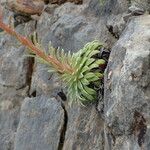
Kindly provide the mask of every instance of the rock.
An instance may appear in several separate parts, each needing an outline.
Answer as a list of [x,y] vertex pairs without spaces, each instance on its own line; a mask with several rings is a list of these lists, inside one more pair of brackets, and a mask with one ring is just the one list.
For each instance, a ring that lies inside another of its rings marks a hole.
[[[98,12],[92,12],[88,9],[90,4],[91,4],[91,1],[90,1],[86,3],[83,3],[83,5],[74,5],[70,3],[66,3],[63,5],[59,7],[54,10],[53,14],[51,14],[43,13],[37,25],[37,29],[39,37],[41,40],[43,45],[47,45],[46,42],[47,44],[50,40],[54,47],[58,47],[62,48],[67,51],[76,51],[82,48],[85,44],[86,43],[95,39],[100,39],[101,42],[106,43],[107,40],[108,46],[108,47],[112,44],[111,41],[115,41],[114,37],[111,37],[111,35],[105,25],[105,21],[102,17],[100,21],[98,17],[94,14]],[[93,6],[97,7],[96,4],[99,5],[98,1],[97,0]],[[45,20],[48,16],[47,22],[45,22]],[[42,39],[39,36],[43,37]],[[86,15],[85,13],[86,10]]]
[[30,95],[32,96],[36,96],[44,94],[47,95],[55,97],[59,96],[57,94],[60,90],[62,88],[61,84],[62,84],[60,80],[57,76],[56,74],[49,73],[47,72],[48,68],[42,64],[43,65],[36,63],[35,66],[36,70],[35,68],[33,75],[32,73],[32,82],[30,91]]
[[21,109],[21,113],[19,125],[17,131],[15,143],[15,150],[27,150],[29,149],[34,150],[32,149],[41,150],[56,150],[59,146],[60,138],[64,123],[64,111],[62,107],[61,108],[61,103],[58,103],[56,99],[48,98],[49,97],[40,96],[42,97],[32,98],[26,98],[23,104]]
[[[21,45],[18,41],[16,41],[14,37],[11,37],[7,35],[3,34],[2,34],[0,38],[1,42],[0,49],[0,60],[1,64],[0,69],[0,85],[2,86],[11,87],[15,87],[15,89],[19,89],[25,87],[28,83],[30,76],[31,59],[24,56],[26,53],[27,55],[25,47]],[[18,32],[22,32],[22,34],[27,34],[33,32],[35,22],[33,22],[31,21],[26,27],[23,25],[18,26],[16,29]]]
[[149,0],[133,0],[132,2],[131,0],[131,5],[128,10],[130,12],[135,15],[141,15],[141,14],[145,13],[145,12],[150,10],[150,4]]
[[[71,108],[67,105],[69,100],[63,102],[58,99],[60,91],[63,86],[61,82],[57,79],[55,74],[47,73],[47,66],[37,63],[36,60],[22,57],[26,53],[24,47],[11,37],[7,35],[0,35],[0,150],[25,150],[32,149],[47,150],[51,149],[53,150],[60,149],[68,150],[72,149],[107,150],[138,150],[142,149],[149,150],[150,132],[149,128],[150,118],[149,110],[150,108],[149,101],[150,97],[149,92],[150,71],[149,64],[149,24],[150,17],[145,15],[136,17],[128,12],[129,0],[108,0],[100,6],[99,0],[89,0],[83,1],[82,5],[77,5],[69,2],[82,2],[80,1],[44,1],[40,0],[32,2],[26,6],[22,3],[18,5],[17,2],[24,2],[20,1],[12,1],[15,5],[16,16],[18,19],[17,13],[23,15],[29,15],[33,14],[30,19],[33,18],[37,21],[22,20],[18,22],[16,30],[22,34],[29,35],[36,30],[44,50],[47,51],[49,40],[54,47],[59,47],[67,52],[75,52],[82,48],[88,42],[97,39],[104,43],[105,47],[112,50],[111,55],[105,75],[105,95],[104,100],[101,93],[98,108],[93,104],[84,107],[73,104]],[[25,12],[26,10],[21,9],[22,5],[29,8],[33,4],[38,5],[30,12]],[[8,23],[10,20],[5,17],[4,21]],[[40,16],[35,16],[41,10]],[[4,16],[9,16],[6,12]],[[124,32],[125,25],[127,27]],[[45,9],[43,11],[43,4]],[[26,98],[29,96],[33,98]]]
[[[150,90],[150,48],[150,31],[149,27],[150,23],[150,16],[148,15],[135,18],[130,21],[122,35],[112,49],[110,57],[107,68],[105,74],[105,83],[104,106],[105,124],[109,131],[108,133],[112,135],[111,136],[112,144],[114,140],[114,145],[112,149],[117,150],[127,149],[131,150],[135,149],[140,150],[142,146],[146,150],[150,149],[149,136],[149,125],[150,119],[149,115],[150,103],[150,96],[148,91]],[[110,139],[106,138],[106,141],[110,141]]]
[[[14,145],[15,135],[19,122],[20,118],[20,108],[22,103],[24,99],[28,94],[30,84],[32,63],[31,59],[28,58],[24,56],[25,54],[25,47],[21,46],[20,43],[15,40],[14,37],[10,37],[10,36],[3,33],[1,33],[0,38],[0,150],[12,150],[14,149]],[[28,25],[20,25],[15,29],[19,32],[28,34],[32,32],[35,24],[32,20]],[[8,23],[8,17],[10,13],[7,12],[9,11],[5,11],[4,14],[4,21]]]
[[105,5],[103,6],[103,10],[102,15],[106,17],[107,19],[108,16],[113,14],[114,15],[122,14],[123,13],[127,11],[128,10],[128,6],[129,2],[128,0],[107,0],[106,2],[105,0]]
[[130,8],[129,6],[129,12],[133,15],[143,15],[144,13],[144,9],[138,7],[134,5],[133,4]]
[[0,92],[0,150],[13,150],[14,146],[15,134],[19,123],[20,117],[20,110],[21,104],[24,98],[27,94],[27,89],[24,89],[17,91],[15,89],[6,87],[8,88],[4,90],[4,87],[2,92],[1,94]]
[[126,24],[126,23],[123,18],[123,15],[125,14],[121,14],[117,15],[112,15],[108,18],[107,23],[108,24],[106,24],[109,31],[115,38],[119,38],[119,37],[124,29]]
[[81,106],[74,105],[70,108],[66,106],[66,109],[68,113],[68,120],[66,133],[65,138],[64,147],[63,145],[63,150],[79,149],[84,150],[86,149],[91,150],[103,150],[104,148],[104,134],[103,130],[104,124],[94,106],[90,105],[85,107]]
[[7,3],[6,4],[9,9],[17,13],[20,13],[26,15],[41,14],[43,9],[44,9],[44,0],[9,0],[5,2]]

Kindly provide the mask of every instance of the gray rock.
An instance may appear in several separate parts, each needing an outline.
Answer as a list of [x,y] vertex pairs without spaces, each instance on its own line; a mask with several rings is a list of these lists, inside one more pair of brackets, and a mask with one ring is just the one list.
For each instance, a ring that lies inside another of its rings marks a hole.
[[32,82],[30,91],[30,95],[33,96],[38,96],[43,94],[48,95],[53,97],[57,97],[58,90],[59,91],[60,91],[62,87],[62,83],[61,81],[56,74],[50,73],[47,72],[47,71],[49,68],[45,65],[37,63],[35,63],[35,68],[36,68],[33,74],[32,75]]
[[[115,150],[128,149],[132,150],[135,149],[139,149],[142,147],[147,150],[150,149],[149,144],[150,146],[149,139],[149,122],[150,118],[149,116],[150,102],[149,104],[150,96],[149,94],[150,86],[150,31],[149,27],[150,21],[150,15],[145,16],[147,15],[135,18],[130,21],[122,35],[118,41],[112,49],[109,61],[105,74],[105,85],[104,108],[105,122],[111,134],[116,140],[115,142],[121,145],[119,148],[114,147]],[[119,138],[123,136],[128,137],[127,141]],[[131,134],[134,138],[130,137]],[[136,142],[138,144],[132,144]],[[131,148],[130,145],[134,145]]]
[[[28,81],[28,76],[27,78],[30,68],[30,59],[24,56],[26,53],[27,55],[25,47],[22,46],[15,38],[5,34],[2,34],[0,38],[0,61],[2,62],[0,68],[0,86],[13,87],[17,88],[15,89],[21,89],[19,88],[25,87]],[[34,22],[30,22],[26,27],[23,25],[18,26],[16,30],[21,33],[24,34],[29,35],[27,34],[33,32],[34,24]]]
[[145,11],[143,11],[145,10],[134,5],[131,5],[131,7],[129,7],[129,12],[133,15],[140,15],[144,14]]
[[[1,33],[0,38],[0,150],[13,150],[14,145],[15,135],[19,123],[20,117],[20,109],[23,99],[28,95],[29,85],[30,87],[29,82],[31,77],[30,70],[31,64],[30,59],[24,57],[25,52],[25,48],[24,47],[20,45],[20,43],[16,41],[14,37],[11,37],[8,35]],[[22,34],[26,33],[27,34],[32,32],[35,24],[34,22],[31,22],[27,25],[21,25],[16,28],[17,31],[22,33]],[[4,21],[8,23],[8,18],[10,14],[7,10],[4,13]]]
[[149,0],[131,0],[131,5],[128,10],[130,12],[135,15],[141,15],[147,11],[149,11],[150,9],[150,4]]
[[66,109],[68,113],[68,120],[66,133],[64,145],[63,150],[87,150],[85,149],[92,150],[103,150],[104,148],[104,136],[103,129],[104,123],[103,121],[98,114],[98,113],[93,105],[85,106],[86,107],[74,105],[71,108],[67,107],[66,108]]
[[127,11],[128,9],[129,0],[105,0],[105,5],[103,6],[103,10],[102,15],[106,17],[106,18],[111,15],[113,15],[111,14],[116,15],[121,14]]
[[[75,52],[83,47],[87,42],[98,39],[104,43],[107,48],[111,48],[114,43],[118,40],[113,48],[106,72],[105,83],[105,97],[103,102],[102,98],[98,108],[103,112],[104,105],[104,114],[99,115],[94,105],[83,107],[74,105],[70,109],[65,101],[65,108],[58,100],[48,97],[56,97],[58,91],[62,86],[60,81],[58,81],[55,75],[51,76],[46,70],[46,66],[39,64],[35,61],[23,57],[26,49],[10,36],[1,36],[0,43],[0,150],[26,150],[30,149],[45,150],[54,150],[59,149],[69,150],[73,149],[106,150],[138,150],[142,147],[146,150],[150,149],[149,111],[150,107],[149,102],[150,96],[149,92],[150,90],[149,83],[150,79],[149,56],[149,31],[149,16],[145,16],[133,19],[131,17],[135,15],[129,14],[125,15],[128,10],[129,0],[108,0],[102,5],[99,4],[99,0],[87,0],[81,5],[75,5],[72,3],[66,3],[59,6],[49,5],[47,8],[37,20],[37,23],[31,22],[17,26],[17,31],[27,35],[36,30],[44,48],[47,52],[48,43],[50,40],[54,47],[58,47],[63,48],[66,52],[70,51]],[[123,33],[122,32],[129,19],[132,19]],[[23,99],[29,95],[37,98],[26,98],[24,103]],[[104,120],[100,119],[103,115]],[[20,106],[21,108],[21,117],[20,114]],[[116,37],[120,37],[119,41]],[[5,16],[5,21],[8,22]]]
[[[98,16],[94,14],[98,12],[94,12],[98,4],[99,4],[97,0],[94,2],[90,0],[86,1],[88,2],[83,3],[83,5],[75,5],[71,3],[67,3],[59,7],[55,8],[55,9],[52,14],[43,13],[38,22],[37,26],[37,30],[39,37],[42,41],[42,43],[45,47],[50,40],[54,47],[58,47],[62,48],[67,51],[76,51],[84,46],[86,43],[95,39],[99,39],[101,42],[106,43],[107,40],[108,46],[112,45],[115,41],[115,40],[108,31],[105,25],[105,21],[102,16],[101,21],[99,17],[100,16]],[[90,9],[87,9],[91,6],[91,2],[93,6],[93,10],[92,12],[90,7]],[[48,18],[46,22],[45,21],[46,18]]]
[[64,111],[62,107],[61,108],[61,103],[57,102],[57,100],[55,99],[50,98],[42,96],[41,97],[33,98],[26,98],[23,104],[21,109],[21,113],[19,125],[17,131],[15,143],[15,150],[30,150],[28,149],[35,150],[55,150],[58,148],[60,140],[61,133],[63,129],[64,121]]
[[124,14],[120,14],[118,15],[112,15],[109,17],[108,18],[107,23],[106,24],[109,31],[109,33],[110,31],[112,35],[116,37],[114,38],[119,38],[119,37],[124,29],[126,24],[126,23],[123,18]]
[[12,88],[6,88],[8,89],[3,89],[3,94],[0,94],[0,150],[13,150],[14,145],[15,135],[19,123],[20,117],[20,109],[22,102],[24,98],[27,94],[27,89],[18,90],[18,91]]

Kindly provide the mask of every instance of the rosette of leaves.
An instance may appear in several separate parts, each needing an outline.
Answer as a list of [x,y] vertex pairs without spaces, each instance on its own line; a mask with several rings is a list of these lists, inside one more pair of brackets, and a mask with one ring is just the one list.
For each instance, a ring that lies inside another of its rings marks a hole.
[[[84,104],[87,102],[91,102],[95,100],[97,95],[96,90],[90,87],[91,84],[103,78],[103,74],[99,72],[94,70],[96,68],[100,67],[100,66],[105,64],[105,61],[102,59],[96,59],[94,56],[101,51],[98,50],[103,46],[97,41],[93,41],[88,43],[85,46],[77,52],[72,54],[70,52],[66,53],[65,53],[63,49],[62,50],[58,49],[57,50],[50,45],[49,46],[49,50],[47,54],[48,55],[50,55],[58,60],[63,64],[71,68],[72,68],[72,72],[66,71],[65,71],[61,74],[57,69],[52,66],[48,69],[48,72],[56,72],[62,80],[64,84],[67,89],[67,96],[70,101],[71,105],[73,101],[79,104]],[[46,63],[47,65],[47,62],[39,57],[35,56],[42,63]]]
[[80,104],[84,104],[87,102],[91,102],[95,100],[97,95],[95,90],[89,86],[91,85],[91,84],[103,78],[103,74],[97,71],[94,71],[94,69],[99,67],[104,64],[105,64],[105,61],[102,59],[97,59],[92,56],[95,56],[99,51],[100,47],[102,47],[102,46],[98,41],[95,41],[88,43],[80,50],[76,53],[71,54],[73,55],[68,55],[67,59],[71,67],[74,68],[75,71],[71,74],[64,73],[61,77],[65,84],[66,84],[68,93],[67,94],[71,103],[74,101]]

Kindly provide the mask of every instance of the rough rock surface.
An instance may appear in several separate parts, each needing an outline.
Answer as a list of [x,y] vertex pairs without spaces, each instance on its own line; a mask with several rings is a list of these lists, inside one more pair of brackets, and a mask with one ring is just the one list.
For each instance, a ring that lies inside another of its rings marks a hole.
[[133,149],[140,150],[142,146],[146,150],[150,149],[149,145],[150,145],[149,137],[150,115],[149,113],[150,107],[150,72],[150,16],[146,14],[145,16],[137,17],[131,20],[120,38],[117,42],[112,49],[109,61],[106,72],[105,81],[104,111],[105,118],[105,122],[106,126],[111,129],[111,133],[115,138],[115,145],[113,149],[118,150]]
[[70,108],[66,107],[66,109],[68,113],[68,120],[66,133],[64,145],[63,150],[76,150],[80,149],[99,150],[104,150],[104,129],[103,131],[104,123],[102,119],[101,119],[95,108],[95,106],[90,105],[84,108],[76,105],[75,105]]
[[48,98],[49,97],[40,96],[42,97],[32,98],[26,98],[23,103],[21,108],[21,112],[19,125],[17,131],[15,143],[15,150],[35,150],[33,149],[40,150],[55,150],[59,146],[60,138],[64,123],[64,111],[62,107],[61,108],[61,103],[58,103],[56,99]]
[[[4,150],[13,149],[14,141],[14,137],[16,132],[20,117],[20,108],[23,101],[26,96],[28,96],[30,78],[31,78],[30,68],[31,64],[31,59],[24,57],[25,52],[25,48],[18,43],[20,42],[18,42],[11,37],[7,35],[1,34],[0,37],[0,150]],[[23,25],[18,26],[16,30],[19,32],[25,33],[31,33],[31,32],[34,27],[35,22],[30,22],[27,26]]]
[[[26,21],[16,21],[16,14],[21,12],[17,9],[14,15],[6,10],[4,21],[9,22],[8,14],[14,16],[14,23],[17,31],[24,35],[28,35],[36,31],[43,47],[47,50],[48,43],[50,40],[53,46],[62,48],[66,51],[74,52],[83,47],[87,42],[97,39],[103,42],[105,47],[112,50],[105,76],[105,97],[97,104],[82,107],[75,105],[68,107],[68,100],[62,103],[58,93],[63,86],[57,79],[55,75],[51,75],[45,71],[46,66],[39,64],[33,59],[28,59],[23,56],[27,52],[24,47],[19,44],[14,38],[4,34],[0,36],[0,150],[32,150],[37,149],[50,150],[78,150],[82,149],[97,150],[142,150],[140,149],[149,150],[150,133],[149,126],[150,121],[149,106],[150,97],[149,93],[150,89],[149,85],[150,69],[150,30],[149,15],[145,15],[149,10],[149,0],[136,0],[132,1],[126,0],[107,0],[101,5],[98,0],[83,0],[83,4],[79,5],[72,3],[72,0],[64,1],[58,1],[64,4],[59,5],[51,3],[59,2],[54,0],[49,1],[38,0],[36,4],[42,7],[39,18],[31,17],[37,20],[25,19],[25,15],[20,18]],[[2,0],[3,4],[7,0]],[[139,2],[143,4],[139,6]],[[43,11],[43,3],[45,8]],[[80,0],[75,2],[81,2]]]

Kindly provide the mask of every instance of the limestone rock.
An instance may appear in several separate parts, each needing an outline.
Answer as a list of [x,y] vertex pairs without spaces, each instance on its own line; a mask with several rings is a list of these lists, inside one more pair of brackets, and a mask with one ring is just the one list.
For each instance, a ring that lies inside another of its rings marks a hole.
[[126,25],[126,23],[123,18],[123,14],[118,14],[120,15],[111,15],[107,21],[107,27],[109,31],[115,38],[119,38],[119,37],[124,29]]
[[[107,127],[112,135],[116,140],[115,142],[116,144],[113,149],[118,150],[127,149],[134,150],[132,149],[140,150],[142,146],[146,150],[150,149],[149,144],[149,127],[150,119],[149,115],[150,103],[149,104],[150,98],[149,92],[150,88],[150,27],[149,29],[150,21],[150,16],[147,15],[135,18],[130,21],[122,35],[112,49],[109,61],[105,75],[105,85],[104,108],[105,122]],[[121,141],[120,137],[125,136]],[[117,143],[121,144],[118,148]]]
[[27,94],[27,90],[25,89],[20,90],[18,91],[12,88],[8,88],[7,86],[7,89],[4,89],[3,87],[3,91],[1,90],[2,93],[0,93],[0,150],[13,150],[14,146],[15,134],[19,123],[20,117],[20,109],[22,102],[24,98]]
[[[29,87],[29,83],[31,76],[30,69],[32,68],[30,59],[24,56],[25,54],[25,47],[21,46],[19,42],[18,42],[8,35],[1,33],[0,38],[0,150],[13,150],[14,146],[15,134],[19,123],[20,117],[20,108],[24,98],[28,95]],[[23,35],[26,31],[26,34],[31,33],[31,32],[34,28],[34,22],[30,22],[27,26],[23,25],[19,25],[16,29],[18,32],[22,32]],[[5,11],[4,20],[6,23],[8,20],[8,18],[6,20],[5,15],[9,16],[8,15]]]
[[56,150],[59,146],[60,138],[64,123],[64,111],[62,107],[61,108],[61,103],[58,103],[56,99],[53,99],[42,96],[43,97],[31,98],[32,99],[26,98],[23,104],[21,109],[21,113],[19,125],[17,131],[15,143],[15,150],[30,150],[28,149],[34,150],[32,149],[41,150]]
[[150,11],[150,4],[149,0],[132,0],[131,2],[131,6],[129,8],[129,12],[131,12],[133,14],[138,14],[136,15],[141,14],[142,14],[147,11]]
[[83,149],[94,150],[104,150],[104,131],[103,133],[104,127],[104,123],[102,119],[100,117],[94,106],[91,105],[84,107],[75,105],[70,108],[66,106],[66,109],[68,113],[68,119],[67,128],[63,150],[69,150],[73,149],[78,150],[78,149],[85,150]]
[[[17,89],[21,89],[19,88],[25,87],[28,81],[28,76],[27,78],[30,68],[30,59],[26,57],[25,58],[26,51],[25,47],[20,44],[19,42],[14,39],[14,37],[9,37],[11,36],[2,33],[1,35],[0,42],[0,60],[1,64],[0,69],[0,85],[3,86],[10,87],[14,87]],[[17,31],[20,32],[26,36],[29,32],[30,33],[34,31],[34,22],[30,22],[26,27],[23,25],[18,26]]]

